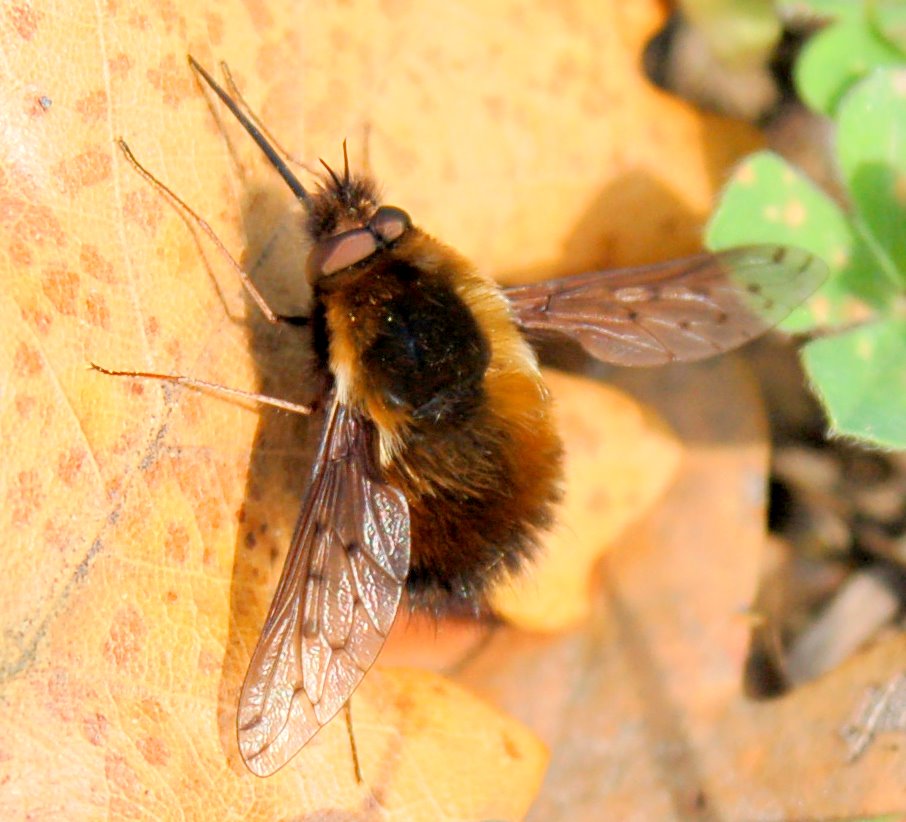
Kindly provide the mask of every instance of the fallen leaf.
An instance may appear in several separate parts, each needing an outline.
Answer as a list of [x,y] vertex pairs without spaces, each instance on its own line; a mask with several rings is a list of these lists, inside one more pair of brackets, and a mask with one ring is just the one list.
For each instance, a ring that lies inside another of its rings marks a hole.
[[[419,670],[387,668],[374,671],[362,693],[354,697],[354,727],[365,784],[381,786],[381,795],[374,798],[385,814],[406,818],[413,807],[444,809],[441,815],[455,819],[522,819],[540,785],[548,759],[546,747],[524,725],[504,715],[448,679]],[[365,703],[367,711],[358,707]]]
[[867,691],[901,674],[906,647],[902,635],[889,637],[835,670],[777,700],[753,701],[743,694],[743,676],[751,628],[748,609],[754,598],[763,553],[767,450],[752,378],[731,357],[699,366],[611,375],[612,380],[663,415],[683,444],[684,453],[677,479],[647,515],[628,528],[602,561],[592,616],[580,629],[557,636],[539,636],[504,628],[494,632],[450,673],[533,728],[552,750],[551,766],[528,819],[830,819],[879,814],[904,808],[903,781],[904,746],[891,736],[880,736],[864,755],[852,764],[845,734]]
[[[267,781],[250,776],[239,762],[234,730],[237,693],[280,566],[305,478],[306,422],[158,384],[107,378],[88,369],[91,360],[108,367],[176,373],[304,401],[309,357],[288,331],[272,331],[252,312],[227,261],[130,168],[113,141],[122,136],[143,163],[208,221],[228,249],[240,254],[278,310],[302,304],[298,220],[280,183],[230,122],[227,144],[185,62],[187,51],[212,68],[225,58],[245,96],[281,142],[311,163],[320,156],[337,165],[347,137],[355,167],[368,163],[394,201],[489,272],[511,280],[663,257],[697,248],[700,223],[729,164],[756,142],[751,130],[696,113],[652,88],[640,75],[638,53],[664,16],[657,2],[486,7],[472,5],[298,7],[274,2],[162,3],[126,1],[99,5],[14,2],[3,9],[0,156],[0,261],[4,274],[2,359],[7,380],[0,401],[2,524],[7,537],[0,591],[0,816],[274,818],[332,811],[363,813],[365,796],[382,796],[412,819],[435,819],[440,799],[471,797],[459,778],[499,768],[502,716],[469,724],[469,761],[449,761],[438,747],[421,786],[402,772],[378,774],[382,783],[357,786],[350,771],[345,724],[335,721],[291,764]],[[542,753],[526,739],[516,747],[526,755],[492,813],[509,819],[521,816],[531,799]],[[399,679],[376,671],[374,679],[414,690],[412,713],[425,715],[448,701],[472,717],[481,709],[445,686],[429,697],[433,677]],[[462,816],[492,807],[485,792]]]
[[592,607],[589,579],[596,562],[633,520],[645,514],[673,479],[680,460],[681,449],[663,422],[624,393],[603,383],[551,371],[544,377],[552,392],[566,454],[564,498],[558,513],[558,523],[545,539],[541,556],[517,576],[503,581],[491,594],[492,609],[513,625],[526,630],[557,631],[576,625],[588,617]]

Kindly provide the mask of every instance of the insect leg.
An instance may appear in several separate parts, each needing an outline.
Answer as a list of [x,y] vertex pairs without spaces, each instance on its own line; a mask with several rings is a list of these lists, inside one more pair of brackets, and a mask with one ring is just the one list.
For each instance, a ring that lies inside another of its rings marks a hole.
[[137,371],[122,371],[105,368],[94,363],[89,363],[92,369],[109,376],[128,377],[143,379],[154,379],[186,386],[195,390],[219,394],[224,396],[274,407],[302,415],[309,415],[313,409],[309,406],[295,403],[261,394],[228,387],[198,379],[186,376]]
[[176,210],[188,221],[192,221],[214,244],[236,272],[243,286],[269,322],[275,324],[280,321],[279,317],[269,306],[260,292],[252,282],[248,275],[227,249],[207,222],[167,186],[139,163],[124,140],[120,138],[116,142],[128,161],[139,174],[173,205]]
[[350,744],[355,777],[357,784],[362,784],[364,780],[361,772],[356,743],[352,724],[350,700],[347,700],[344,704],[344,713]]
[[278,321],[290,326],[301,327],[306,327],[310,322],[310,317],[306,315],[286,315],[278,314],[277,317]]

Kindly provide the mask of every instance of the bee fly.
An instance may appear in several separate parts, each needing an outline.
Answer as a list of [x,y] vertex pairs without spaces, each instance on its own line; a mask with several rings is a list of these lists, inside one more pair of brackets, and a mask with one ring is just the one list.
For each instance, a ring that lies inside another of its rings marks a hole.
[[[239,751],[251,771],[264,777],[280,769],[343,707],[379,653],[396,616],[404,589],[412,604],[439,611],[449,603],[480,604],[492,583],[532,558],[559,495],[563,450],[530,335],[557,335],[575,340],[593,357],[625,367],[696,361],[738,347],[776,324],[817,288],[827,274],[823,263],[805,251],[774,245],[749,246],[650,266],[590,273],[502,289],[453,250],[418,228],[403,209],[379,203],[376,185],[367,177],[350,173],[347,157],[342,177],[329,169],[316,190],[305,189],[243,107],[190,57],[190,64],[257,143],[306,211],[305,228],[311,244],[305,272],[314,297],[308,324],[325,387],[319,403],[325,410],[319,445],[283,571],[242,688],[238,713]],[[282,319],[271,312],[237,264],[244,285],[271,321]],[[121,143],[135,167],[194,217],[194,212],[140,166]],[[290,403],[259,398],[290,410],[308,411]],[[206,385],[197,380],[170,378],[193,385]]]

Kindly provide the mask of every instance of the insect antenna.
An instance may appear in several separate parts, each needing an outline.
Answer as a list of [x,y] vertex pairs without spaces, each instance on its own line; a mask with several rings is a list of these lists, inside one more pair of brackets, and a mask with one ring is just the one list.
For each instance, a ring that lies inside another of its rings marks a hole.
[[217,95],[256,143],[299,201],[308,208],[312,199],[299,180],[292,172],[274,147],[256,126],[250,117],[246,115],[238,105],[202,66],[189,54],[188,61],[192,69],[203,78],[206,83]]

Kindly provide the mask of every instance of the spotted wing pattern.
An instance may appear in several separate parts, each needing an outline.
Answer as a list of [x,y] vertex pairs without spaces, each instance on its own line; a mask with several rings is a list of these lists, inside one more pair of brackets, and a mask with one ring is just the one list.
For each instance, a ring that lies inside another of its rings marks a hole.
[[409,565],[410,542],[408,505],[403,494],[375,477],[369,450],[370,424],[333,400],[325,421],[319,450],[278,587],[241,691],[238,716],[239,752],[252,772],[265,777],[282,767],[347,701],[378,654],[395,619]]
[[693,362],[740,346],[780,322],[792,309],[814,292],[827,276],[826,264],[808,252],[785,246],[762,245],[745,247],[642,267],[594,272],[505,289],[519,324],[529,332],[553,332],[571,337],[596,359],[623,366],[654,366],[676,361]]

